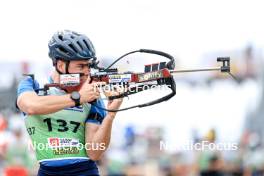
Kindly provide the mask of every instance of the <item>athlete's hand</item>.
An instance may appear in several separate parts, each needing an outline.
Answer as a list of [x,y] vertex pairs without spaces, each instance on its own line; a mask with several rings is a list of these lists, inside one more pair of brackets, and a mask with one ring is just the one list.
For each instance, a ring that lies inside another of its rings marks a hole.
[[[123,101],[123,98],[118,98],[120,99],[116,99],[108,101],[107,108],[107,109],[112,110],[118,110],[120,107]],[[115,116],[117,112],[108,112],[108,114],[109,114],[114,117],[115,117]]]
[[[109,100],[107,105],[107,109],[112,110],[118,110],[120,107],[123,101],[123,98],[118,98],[120,99]],[[106,96],[113,96],[121,94],[119,93],[123,93],[123,92],[120,88],[119,90],[117,87],[115,91],[105,92],[104,92]],[[116,117],[115,116],[117,112],[108,112],[108,115],[109,113],[112,117]]]
[[90,83],[91,78],[90,77],[89,75],[87,79],[84,83],[79,91],[81,97],[80,101],[81,105],[83,103],[91,102],[99,98],[100,96],[100,94],[98,86],[101,85],[106,84],[103,82],[96,82]]

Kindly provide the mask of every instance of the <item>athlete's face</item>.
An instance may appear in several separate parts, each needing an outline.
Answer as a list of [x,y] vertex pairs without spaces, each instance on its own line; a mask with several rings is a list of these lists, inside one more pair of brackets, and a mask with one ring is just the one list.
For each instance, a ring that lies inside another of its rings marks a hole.
[[[74,91],[79,89],[81,85],[85,82],[90,74],[90,68],[89,66],[90,62],[86,60],[82,60],[78,61],[70,61],[69,68],[68,66],[68,71],[70,74],[77,73],[81,73],[83,76],[80,77],[80,86],[78,86],[74,88],[69,88],[68,92]],[[58,69],[63,73],[67,73],[66,72],[65,68],[66,64],[65,62],[59,60],[57,64]]]
[[[90,66],[89,68],[90,62],[86,60],[81,60],[79,61],[70,61],[69,68],[68,66],[68,71],[70,74],[77,73],[82,73],[84,76],[81,77],[81,81],[85,81],[87,78],[89,74],[90,76]],[[65,69],[66,63],[60,60],[58,60],[57,66],[59,70],[63,73],[66,73],[66,70]]]
[[69,65],[69,70],[68,68],[69,73],[81,73],[84,75],[81,78],[81,83],[85,82],[88,76],[89,74],[90,76],[90,69],[89,65],[90,65],[89,61],[85,60],[81,61],[71,61]]

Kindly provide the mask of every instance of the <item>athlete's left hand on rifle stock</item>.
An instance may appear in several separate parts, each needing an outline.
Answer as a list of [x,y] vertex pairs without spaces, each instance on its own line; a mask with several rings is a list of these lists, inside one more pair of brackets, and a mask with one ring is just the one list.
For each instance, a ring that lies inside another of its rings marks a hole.
[[[117,98],[119,99],[109,100],[108,99],[107,108],[107,109],[111,110],[115,110],[119,109],[123,101],[123,98]],[[116,87],[114,87],[113,90],[103,90],[104,94],[106,97],[115,96],[120,94],[124,92],[125,90],[126,92],[126,90],[118,86]],[[115,116],[117,112],[107,112],[109,113],[114,116]]]

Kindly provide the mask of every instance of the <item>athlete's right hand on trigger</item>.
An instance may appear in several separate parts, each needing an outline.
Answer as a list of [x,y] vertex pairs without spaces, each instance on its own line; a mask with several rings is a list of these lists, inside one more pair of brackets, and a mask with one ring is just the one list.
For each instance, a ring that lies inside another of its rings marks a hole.
[[100,93],[96,91],[96,89],[93,84],[94,83],[90,83],[91,78],[90,77],[89,75],[87,79],[85,82],[84,82],[80,90],[79,89],[80,97],[81,97],[80,102],[83,103],[91,102],[99,98],[100,94]]
[[100,97],[100,93],[98,87],[98,85],[103,84],[105,83],[98,82],[94,82],[90,83],[91,81],[91,79],[89,75],[87,79],[85,82],[82,86],[80,90],[79,91],[81,97],[80,102],[83,103],[92,102]]

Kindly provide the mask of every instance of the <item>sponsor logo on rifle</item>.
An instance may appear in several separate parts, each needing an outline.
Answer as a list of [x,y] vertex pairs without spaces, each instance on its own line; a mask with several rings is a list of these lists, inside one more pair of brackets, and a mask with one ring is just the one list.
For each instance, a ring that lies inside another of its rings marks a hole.
[[109,82],[112,83],[128,82],[132,81],[131,80],[131,74],[117,74],[115,75],[109,75]]
[[162,71],[158,71],[154,72],[151,72],[138,75],[139,82],[146,81],[154,80],[160,78],[164,77],[163,76]]

